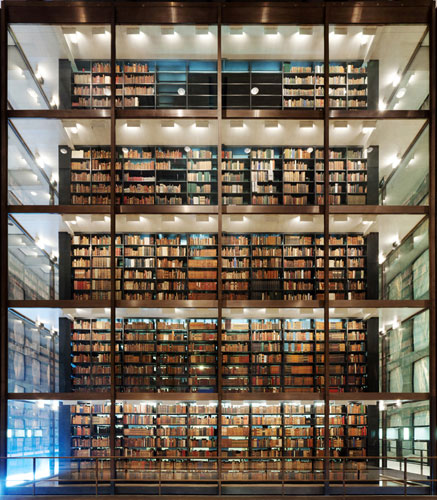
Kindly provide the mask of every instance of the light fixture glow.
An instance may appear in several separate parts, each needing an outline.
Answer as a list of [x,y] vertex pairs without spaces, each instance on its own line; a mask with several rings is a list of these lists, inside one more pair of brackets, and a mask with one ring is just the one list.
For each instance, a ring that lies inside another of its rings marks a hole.
[[278,128],[279,126],[279,122],[276,120],[266,120],[264,126],[265,124],[265,128]]
[[161,26],[161,34],[164,35],[173,35],[175,34],[175,30],[174,26]]
[[395,73],[392,79],[392,86],[395,87],[399,84],[401,79],[401,75],[399,73]]
[[364,121],[362,127],[362,131],[365,133],[371,132],[376,129],[377,122],[375,121]]
[[164,128],[171,128],[175,127],[175,122],[171,120],[161,121],[161,127]]
[[394,169],[398,167],[401,161],[401,157],[397,155],[393,158],[391,164],[392,162],[392,168]]
[[337,36],[344,36],[348,34],[348,28],[345,26],[335,26],[334,29],[334,34]]
[[334,128],[339,129],[345,129],[349,126],[347,121],[335,121],[334,124]]
[[302,130],[303,129],[313,128],[314,126],[314,122],[312,121],[301,121],[299,122],[299,126]]
[[405,96],[406,92],[406,88],[405,87],[401,87],[403,88],[400,88],[396,94],[396,97],[400,99]]
[[76,28],[72,27],[64,27],[63,29],[63,33],[67,41],[71,41],[71,43],[76,44],[78,43],[78,39],[77,32]]
[[30,96],[31,97],[36,101],[38,100],[38,96],[37,92],[33,89],[28,87],[27,92]]
[[100,35],[104,35],[106,34],[106,30],[104,26],[97,26],[92,28],[92,34],[93,36]]
[[141,125],[140,120],[127,120],[126,123],[126,127],[131,128],[140,128]]
[[205,25],[207,26],[197,26],[195,27],[195,31],[196,35],[209,35],[209,26]]
[[299,35],[301,35],[308,36],[313,34],[313,27],[311,26],[300,26],[299,29]]
[[410,75],[410,76],[408,80],[407,85],[408,85],[412,84],[415,79],[416,75],[414,72]]
[[265,26],[264,29],[264,34],[267,35],[278,35],[278,27],[276,26]]
[[195,123],[196,128],[209,128],[209,121],[207,120],[197,120]]
[[233,128],[242,128],[244,127],[244,123],[243,120],[231,120],[230,123],[230,127]]
[[131,27],[127,27],[126,30],[126,34],[130,36],[135,36],[140,35],[140,27],[138,26],[133,26]]
[[383,264],[385,262],[386,258],[383,253],[384,252],[380,252],[379,255],[378,260],[379,264]]
[[244,34],[242,26],[231,26],[230,29],[230,35],[242,35]]

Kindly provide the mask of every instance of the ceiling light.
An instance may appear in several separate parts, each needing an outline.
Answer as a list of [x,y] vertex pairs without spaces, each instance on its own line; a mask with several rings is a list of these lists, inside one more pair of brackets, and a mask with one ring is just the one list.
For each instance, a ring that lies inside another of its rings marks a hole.
[[179,96],[183,96],[187,93],[186,92],[185,88],[181,87],[179,88],[178,88],[177,92]]
[[348,128],[348,122],[346,121],[335,121],[334,124],[334,128]]
[[162,222],[175,222],[175,216],[173,215],[163,215],[162,218]]
[[185,146],[184,149],[184,151],[188,153],[189,152],[191,151],[191,147],[189,146]]
[[126,126],[129,128],[140,128],[141,125],[140,120],[129,120],[126,122]]
[[196,215],[196,222],[209,222],[209,215]]
[[278,27],[276,26],[265,26],[264,29],[264,34],[267,35],[277,35],[278,33]]
[[392,79],[392,83],[393,87],[396,87],[399,83],[401,79],[401,75],[400,77],[399,73],[395,73]]
[[230,123],[230,127],[233,128],[242,128],[244,127],[244,123],[243,120],[231,120]]
[[403,88],[400,88],[396,94],[396,97],[400,99],[401,98],[405,96],[406,92],[406,88],[405,87],[401,87]]
[[383,253],[381,251],[379,254],[378,260],[379,264],[383,264],[384,263],[386,259]]
[[248,147],[244,149],[244,153],[249,154],[251,152],[251,148]]
[[364,121],[362,127],[363,132],[367,133],[372,131],[376,129],[377,122],[376,121]]
[[299,34],[302,35],[312,35],[313,33],[313,27],[309,26],[300,26],[299,29]]
[[410,76],[408,80],[407,85],[410,85],[414,80],[416,76],[417,75],[413,72]]
[[233,222],[243,222],[244,220],[244,216],[242,215],[231,215],[230,217],[230,221]]
[[164,128],[171,128],[175,127],[175,122],[171,120],[161,121],[161,127]]
[[33,89],[29,88],[28,87],[27,92],[36,102],[38,99],[38,95],[36,91]]
[[307,152],[311,154],[314,150],[314,148],[312,147],[308,147],[306,150]]
[[33,196],[37,196],[37,192],[33,191],[31,191],[31,195]]
[[70,132],[74,134],[77,134],[78,132],[78,127],[77,123],[73,122],[64,122],[63,124],[64,128],[67,133]]
[[381,101],[380,99],[378,107],[380,111],[386,110],[387,106],[386,101],[385,103],[382,99]]
[[313,128],[314,126],[314,122],[312,121],[300,121],[299,123],[299,127],[302,128]]
[[122,151],[125,155],[129,153],[129,149],[127,147],[123,147],[122,150]]
[[104,26],[100,26],[96,27],[93,27],[92,30],[92,34],[93,36],[98,35],[104,35],[106,34],[106,30]]
[[257,95],[259,92],[259,88],[257,87],[253,87],[250,92],[251,92],[252,95]]
[[279,127],[279,123],[278,120],[266,120],[265,123],[265,128],[277,128]]
[[133,26],[131,27],[127,27],[126,30],[126,34],[132,36],[139,35],[140,33],[140,27],[138,26]]
[[207,26],[197,26],[195,27],[195,31],[196,35],[208,35],[209,33],[209,26],[205,25]]
[[197,120],[195,123],[196,128],[208,128],[209,126],[209,121],[207,120]]
[[164,35],[174,35],[175,31],[174,26],[161,26],[161,34]]
[[77,32],[76,28],[70,27],[64,27],[63,29],[63,33],[66,39],[71,41],[73,44],[77,44],[78,43]]
[[334,27],[334,33],[335,35],[339,35],[343,36],[348,34],[348,28],[346,27],[341,26],[338,26]]
[[415,160],[415,155],[413,155],[409,161],[407,165],[407,167],[408,167],[413,164],[414,164]]
[[368,36],[372,36],[376,35],[377,29],[377,27],[375,26],[366,26],[368,27],[364,27],[362,31],[362,34]]
[[64,148],[60,148],[60,152],[65,155],[65,153],[66,155],[68,151],[67,149],[63,147]]
[[399,157],[398,155],[394,157],[391,163],[392,163],[392,167],[393,169],[397,168],[401,161],[401,157]]
[[38,64],[36,67],[35,76],[39,83],[42,84],[44,83],[44,79],[40,71],[40,68]]
[[40,168],[45,168],[45,164],[42,158],[37,153],[35,156],[35,161]]
[[243,35],[243,27],[241,26],[231,26],[230,29],[230,35]]

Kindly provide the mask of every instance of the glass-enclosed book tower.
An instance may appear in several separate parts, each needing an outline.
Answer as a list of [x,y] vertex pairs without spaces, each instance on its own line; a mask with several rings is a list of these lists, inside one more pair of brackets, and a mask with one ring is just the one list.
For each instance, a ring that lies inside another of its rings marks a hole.
[[2,494],[144,494],[155,495],[430,494],[436,489],[436,451],[435,284],[435,235],[435,15],[433,2],[330,5],[234,3],[77,4],[5,2],[2,9],[2,217],[2,397],[0,420],[0,466]]

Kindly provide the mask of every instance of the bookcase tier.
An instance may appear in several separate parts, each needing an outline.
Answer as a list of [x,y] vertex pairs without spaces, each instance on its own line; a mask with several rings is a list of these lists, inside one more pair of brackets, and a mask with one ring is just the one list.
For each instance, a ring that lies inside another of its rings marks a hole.
[[[218,456],[223,457],[221,462],[222,480],[245,482],[256,480],[318,481],[323,480],[324,462],[310,457],[325,457],[325,411],[323,403],[275,402],[222,402],[220,409],[217,402],[200,403],[176,402],[117,402],[115,410],[115,454],[120,457],[117,461],[117,477],[125,479],[157,480],[161,469],[169,480],[200,480],[216,479],[218,471]],[[369,422],[367,406],[358,403],[330,404],[329,415],[329,437],[331,480],[340,480],[343,469],[347,469],[351,479],[364,478],[366,463],[352,458],[366,456],[366,451]],[[71,407],[70,414],[64,415],[71,420],[71,452],[78,457],[108,456],[108,404],[98,405],[87,402],[79,402]],[[87,470],[87,461],[81,463],[81,475]],[[340,457],[349,457],[346,468]],[[105,460],[101,465],[105,471]]]

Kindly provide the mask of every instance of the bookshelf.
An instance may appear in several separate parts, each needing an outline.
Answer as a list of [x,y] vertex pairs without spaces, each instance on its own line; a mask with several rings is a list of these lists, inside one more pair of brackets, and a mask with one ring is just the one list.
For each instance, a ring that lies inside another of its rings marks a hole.
[[[222,152],[222,200],[224,205],[282,205],[295,206],[322,205],[324,201],[324,152],[322,148],[313,145],[261,147],[257,146],[224,146]],[[379,151],[377,146],[366,148],[358,146],[345,146],[330,149],[329,172],[330,195],[329,203],[333,205],[355,205],[378,204],[378,185],[379,181],[378,166]]]
[[111,357],[110,352],[111,348],[110,333],[111,331],[110,322],[107,318],[90,320],[84,319],[75,319],[72,326],[71,335],[71,366],[73,391],[85,391],[92,387],[97,392],[105,392],[110,390],[111,382]]
[[[222,385],[224,393],[235,393],[320,392],[324,389],[324,321],[315,319],[270,319],[266,320],[248,319],[223,319],[222,324]],[[329,384],[330,392],[359,392],[369,390],[369,384],[373,389],[375,385],[374,375],[372,371],[372,380],[368,380],[367,365],[368,348],[373,350],[368,354],[373,358],[375,348],[374,341],[377,336],[377,326],[371,320],[368,325],[363,320],[347,319],[331,319],[330,324],[330,380]]]
[[[174,320],[163,318],[135,318],[116,319],[116,343],[115,370],[117,391],[126,392],[191,392],[212,393],[217,391],[217,319],[188,319]],[[108,318],[94,319],[76,318],[71,326],[64,324],[62,333],[64,337],[71,336],[71,349],[70,356],[72,385],[71,391],[85,391],[104,392],[110,390],[110,322]]]
[[95,300],[108,300],[110,297],[110,279],[111,275],[110,266],[110,256],[111,248],[110,235],[106,234],[76,234],[71,239],[71,268],[73,295],[73,299],[78,301]]
[[[133,233],[116,235],[116,298],[128,300],[215,300],[217,296],[217,234],[173,234],[165,233],[143,234]],[[71,292],[74,299],[81,300],[97,299],[102,300],[109,299],[110,277],[110,240],[108,235],[78,233],[70,239],[68,233],[60,233],[60,246],[62,258],[61,280],[64,285],[71,280]],[[61,296],[68,297],[70,286],[62,286]],[[64,258],[64,252],[71,255],[71,268]]]
[[[224,298],[228,300],[244,300],[249,299],[266,300],[310,300],[322,298],[324,280],[323,236],[319,234],[260,234],[256,233],[236,234],[225,233],[222,239],[222,274]],[[366,257],[370,251],[369,263],[373,262],[375,238],[356,234],[331,235],[329,243],[330,247],[329,263],[330,271],[330,295],[332,299],[362,299],[366,297],[366,284],[368,267]],[[369,299],[373,290],[367,295]]]
[[[177,146],[152,146],[148,147],[138,146],[117,146],[116,151],[116,203],[126,205],[217,205],[217,147]],[[59,146],[60,186],[60,204],[86,205],[110,204],[110,177],[111,155],[109,147],[76,146],[74,150],[67,146]]]
[[[217,62],[210,60],[116,60],[115,74],[116,96],[116,107],[126,109],[138,108],[149,109],[170,109],[174,108],[197,109],[213,109],[217,107]],[[59,59],[60,91],[61,109],[91,109],[110,108],[111,90],[110,60],[75,60],[77,71],[73,71],[69,60]]]
[[[234,60],[224,59],[222,72],[223,82],[223,93],[222,100],[224,108],[257,109],[321,109],[324,105],[324,64],[320,61],[301,60],[289,61],[259,60]],[[372,60],[365,63],[361,60],[353,61],[332,61],[329,65],[329,107],[340,109],[378,109],[378,84],[379,72],[378,61]]]

